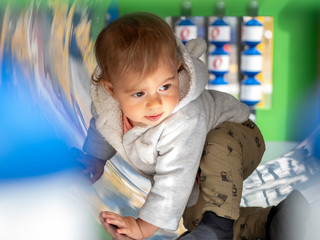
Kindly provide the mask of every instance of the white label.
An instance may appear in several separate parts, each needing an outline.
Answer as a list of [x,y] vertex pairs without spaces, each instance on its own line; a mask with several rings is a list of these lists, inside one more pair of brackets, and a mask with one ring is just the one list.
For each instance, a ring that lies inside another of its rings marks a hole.
[[244,53],[241,57],[241,71],[258,72],[260,72],[262,69],[262,55],[244,55]]
[[230,56],[228,55],[209,55],[208,60],[208,69],[211,71],[227,71],[229,70],[229,66]]
[[254,42],[258,42],[262,41],[263,33],[263,26],[242,26],[242,40],[245,41]]
[[222,92],[229,93],[229,84],[208,84],[208,89],[210,90],[214,90]]
[[192,39],[196,39],[197,37],[197,26],[176,26],[175,28],[175,32],[177,36],[178,37],[183,41],[188,41]]
[[252,101],[254,102],[259,101],[260,103],[262,96],[262,92],[261,85],[246,85],[242,84],[241,86],[240,95],[240,100],[243,101]]
[[209,41],[225,42],[229,42],[230,41],[231,35],[230,26],[209,26],[208,33],[208,37]]

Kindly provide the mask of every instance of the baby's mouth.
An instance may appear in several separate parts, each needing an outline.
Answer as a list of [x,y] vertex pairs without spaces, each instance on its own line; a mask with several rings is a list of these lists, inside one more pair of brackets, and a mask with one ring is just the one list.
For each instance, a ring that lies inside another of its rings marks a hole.
[[163,111],[162,113],[156,115],[150,116],[145,116],[146,119],[150,121],[155,121],[159,120],[162,116],[163,115]]

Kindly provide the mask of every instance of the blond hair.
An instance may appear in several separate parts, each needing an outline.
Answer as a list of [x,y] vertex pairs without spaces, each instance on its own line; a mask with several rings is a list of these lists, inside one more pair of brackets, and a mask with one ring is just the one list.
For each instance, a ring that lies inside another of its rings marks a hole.
[[149,13],[133,13],[124,15],[114,21],[106,28],[100,32],[95,43],[95,54],[100,72],[91,78],[96,81],[103,80],[114,81],[115,77],[129,72],[133,72],[141,77],[145,77],[153,73],[156,69],[160,61],[170,62],[173,66],[178,64],[176,39],[170,26],[161,18],[156,15]]

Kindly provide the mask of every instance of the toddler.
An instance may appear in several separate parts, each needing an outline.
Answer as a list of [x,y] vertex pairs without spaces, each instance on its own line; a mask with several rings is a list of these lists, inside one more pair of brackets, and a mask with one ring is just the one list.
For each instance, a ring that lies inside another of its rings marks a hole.
[[[151,188],[136,219],[130,216],[121,216],[115,213],[106,211],[100,213],[104,223],[117,226],[117,232],[135,239],[144,239],[150,237],[159,229],[176,230],[183,213],[185,226],[192,231],[181,239],[206,239],[202,236],[209,236],[208,239],[232,239],[234,220],[239,217],[243,180],[258,166],[265,148],[264,142],[258,127],[248,119],[250,109],[228,94],[205,89],[208,79],[208,69],[199,58],[206,50],[205,41],[200,39],[192,40],[185,45],[175,37],[171,27],[161,18],[150,13],[133,13],[122,16],[114,21],[98,35],[95,45],[95,52],[98,65],[92,76],[91,92],[93,116],[83,148],[86,154],[81,161],[87,166],[87,172],[92,174],[93,182],[100,178],[106,161],[117,153],[139,173],[151,181]],[[199,181],[195,181],[198,171]]]

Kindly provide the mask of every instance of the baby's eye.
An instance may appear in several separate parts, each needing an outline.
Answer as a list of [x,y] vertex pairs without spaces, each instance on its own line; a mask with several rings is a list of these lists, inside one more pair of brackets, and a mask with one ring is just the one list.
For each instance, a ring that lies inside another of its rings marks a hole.
[[171,85],[172,84],[165,84],[167,85],[163,85],[160,89],[161,91],[165,91],[169,89]]
[[138,92],[132,95],[135,97],[141,97],[146,93],[142,92]]

